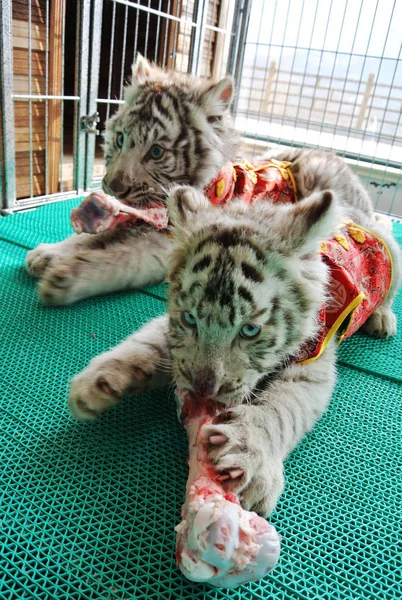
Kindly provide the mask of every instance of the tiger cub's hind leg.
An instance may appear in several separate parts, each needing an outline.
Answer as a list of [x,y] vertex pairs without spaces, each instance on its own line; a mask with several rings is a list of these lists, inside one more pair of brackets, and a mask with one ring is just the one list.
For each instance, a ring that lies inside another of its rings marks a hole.
[[391,306],[384,304],[377,308],[375,311],[364,324],[361,329],[370,336],[377,338],[388,338],[394,336],[397,331],[397,324],[396,317],[392,310]]

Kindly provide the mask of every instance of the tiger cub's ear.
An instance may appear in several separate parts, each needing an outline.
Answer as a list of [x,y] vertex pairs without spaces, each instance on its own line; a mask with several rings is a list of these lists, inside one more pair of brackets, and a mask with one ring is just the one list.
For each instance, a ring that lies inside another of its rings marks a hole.
[[150,76],[152,71],[152,66],[150,62],[138,52],[136,60],[132,66],[132,84],[135,85],[135,84],[140,85],[144,83]]
[[205,197],[202,192],[190,186],[177,186],[172,189],[169,195],[167,202],[169,218],[174,228],[175,235],[179,240],[182,234],[188,234],[192,224],[197,220],[199,213],[210,206],[209,202]]
[[208,118],[214,118],[219,119],[223,114],[228,112],[234,96],[234,81],[231,76],[227,76],[218,82],[213,84],[208,85],[201,95],[201,103]]
[[317,251],[322,241],[331,238],[336,232],[341,219],[341,211],[330,189],[313,193],[308,197],[293,205],[286,205],[278,208],[273,216],[274,220],[272,224],[275,232],[280,234],[281,239],[279,251],[290,252],[301,255]]

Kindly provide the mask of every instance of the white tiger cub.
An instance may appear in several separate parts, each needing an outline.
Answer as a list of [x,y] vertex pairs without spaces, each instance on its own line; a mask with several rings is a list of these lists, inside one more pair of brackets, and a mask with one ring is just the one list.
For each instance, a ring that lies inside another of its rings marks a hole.
[[[298,204],[278,205],[263,201],[250,205],[235,201],[224,209],[211,206],[198,191],[190,187],[178,187],[169,199],[169,211],[178,245],[170,264],[169,315],[156,319],[115,348],[94,359],[85,370],[72,380],[69,401],[70,410],[75,417],[82,420],[95,418],[124,395],[173,382],[180,394],[190,394],[193,402],[213,400],[224,404],[227,408],[205,432],[211,459],[227,486],[238,494],[244,508],[253,510],[265,516],[271,513],[284,487],[283,464],[286,457],[326,410],[335,382],[336,335],[317,359],[302,365],[295,357],[305,342],[315,337],[319,327],[317,316],[321,306],[326,302],[329,268],[318,253],[321,241],[335,235],[343,209],[332,191],[318,191]],[[392,235],[379,224],[370,226],[387,244],[394,261],[394,277],[386,300],[364,324],[366,331],[375,335],[388,335],[395,332],[395,318],[390,307],[400,282],[400,252]],[[361,220],[364,224],[368,218],[361,214]]]
[[[132,84],[125,89],[124,103],[106,124],[105,141],[105,156],[106,174],[101,183],[105,192],[134,207],[145,207],[150,200],[166,201],[168,188],[175,184],[189,184],[201,188],[211,180],[225,163],[235,158],[239,137],[234,128],[229,109],[233,94],[233,81],[230,76],[214,82],[158,68],[139,55],[132,69]],[[174,239],[151,229],[146,234],[137,230],[119,229],[93,235],[86,234],[74,235],[56,244],[41,244],[27,254],[26,263],[29,274],[39,279],[38,291],[41,302],[50,306],[69,305],[85,298],[114,291],[140,288],[163,280],[167,274],[168,257],[174,246]]]

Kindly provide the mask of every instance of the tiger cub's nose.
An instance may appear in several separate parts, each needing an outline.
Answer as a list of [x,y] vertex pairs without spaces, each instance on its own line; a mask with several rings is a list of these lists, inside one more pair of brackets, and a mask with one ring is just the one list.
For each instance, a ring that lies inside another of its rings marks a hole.
[[193,383],[193,388],[196,393],[201,397],[206,399],[210,399],[216,396],[217,392],[216,387],[216,378],[215,374],[212,370],[208,369],[204,369],[197,372],[194,378]]

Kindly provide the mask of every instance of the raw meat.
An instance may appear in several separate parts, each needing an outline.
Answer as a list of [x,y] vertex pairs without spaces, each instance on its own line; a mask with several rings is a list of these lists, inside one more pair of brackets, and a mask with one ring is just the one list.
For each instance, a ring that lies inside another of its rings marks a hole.
[[193,408],[192,400],[186,397],[183,404],[182,421],[186,428],[189,442],[189,476],[187,481],[185,502],[182,508],[182,521],[177,527],[176,555],[178,566],[188,579],[198,582],[206,582],[217,587],[234,588],[246,582],[261,579],[277,564],[280,551],[280,539],[274,527],[256,513],[243,510],[236,495],[225,490],[208,458],[207,448],[202,435],[203,425],[213,422],[213,418],[219,411],[219,407],[213,403],[205,403],[195,412]]
[[101,191],[91,192],[78,207],[72,210],[71,215],[71,223],[73,228],[76,233],[98,233],[117,228],[123,228],[134,227],[145,223],[154,227],[158,230],[162,230],[168,228],[168,217],[166,208],[162,202],[154,202],[153,205],[142,209],[133,208],[106,194]]

